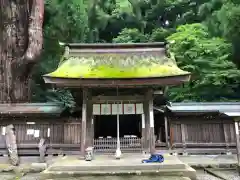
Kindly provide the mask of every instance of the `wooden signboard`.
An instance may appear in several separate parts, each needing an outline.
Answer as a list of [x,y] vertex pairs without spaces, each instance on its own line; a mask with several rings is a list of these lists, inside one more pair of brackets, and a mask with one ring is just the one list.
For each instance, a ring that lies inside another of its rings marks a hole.
[[93,114],[96,115],[100,115],[101,113],[101,107],[100,106],[102,105],[98,104],[93,104]]
[[115,115],[119,114],[122,115],[139,114],[143,114],[143,105],[142,103],[134,104],[127,103],[125,104],[93,104],[93,115]]
[[111,104],[101,104],[101,108],[100,106],[101,110],[101,115],[111,115]]
[[124,114],[136,114],[136,108],[135,104],[124,104],[123,108],[124,106]]
[[[123,114],[123,108],[122,104],[112,104],[112,111],[111,115]],[[120,113],[117,113],[118,112]]]

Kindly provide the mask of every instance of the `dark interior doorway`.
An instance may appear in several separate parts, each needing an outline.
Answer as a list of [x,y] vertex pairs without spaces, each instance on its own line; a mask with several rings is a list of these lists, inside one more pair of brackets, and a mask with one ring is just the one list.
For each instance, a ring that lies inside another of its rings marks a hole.
[[164,117],[165,117],[164,113],[156,113],[154,116],[154,129],[156,138],[156,142],[161,143],[163,142],[164,144],[166,141],[165,126],[165,121]]
[[118,136],[117,135],[117,126],[116,115],[98,115],[93,119],[95,120],[94,125],[94,138],[105,137],[109,136],[114,137]]
[[142,136],[141,135],[141,115],[137,115],[133,114],[135,115],[120,115],[120,137],[124,137],[124,135],[134,135],[138,137]]
[[[96,115],[94,119],[94,138],[105,137],[109,136],[113,137],[117,137],[117,116],[115,115]],[[119,127],[120,133],[120,137],[124,137],[124,135],[134,135],[138,137],[141,137],[141,115],[120,115]]]

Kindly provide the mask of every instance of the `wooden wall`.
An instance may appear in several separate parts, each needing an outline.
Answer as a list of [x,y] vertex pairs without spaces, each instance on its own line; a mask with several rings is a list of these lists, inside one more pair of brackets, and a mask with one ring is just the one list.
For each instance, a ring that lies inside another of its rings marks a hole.
[[179,151],[197,153],[214,153],[212,154],[218,153],[235,152],[236,144],[234,122],[233,124],[233,119],[216,116],[212,117],[213,118],[201,116],[176,116],[174,117],[169,117],[170,121],[170,143],[172,149],[178,149]]
[[[17,139],[18,147],[20,154],[38,154],[38,149],[37,149],[40,138],[45,138],[48,146],[47,154],[55,154],[68,153],[79,154],[80,152],[81,127],[81,123],[80,119],[68,118],[29,118],[27,119],[23,119],[8,121],[3,120],[0,124],[0,154],[6,153],[5,148],[6,150],[5,143],[5,137],[2,133],[2,128],[9,124],[13,124],[15,128],[16,137]],[[31,129],[32,130],[39,130],[39,137],[35,137],[34,134],[27,134],[27,131]],[[35,124],[29,124],[26,122],[35,122]],[[50,133],[48,132],[50,129]]]
[[[231,152],[235,153],[236,151],[235,131],[233,119],[220,117],[216,116],[212,118],[206,118],[202,116],[194,116],[190,115],[188,116],[172,116],[168,117],[170,128],[170,152],[197,154],[210,154],[227,153]],[[2,133],[2,128],[9,124],[13,124],[16,130],[16,134],[18,146],[19,154],[25,155],[32,154],[39,154],[38,147],[39,139],[43,137],[47,140],[48,148],[46,153],[50,155],[55,154],[80,154],[81,128],[81,120],[74,118],[61,118],[56,117],[54,118],[29,118],[9,120],[1,120],[0,125],[0,155],[7,154],[5,142],[5,137]],[[35,137],[26,133],[28,129],[40,130],[39,137]],[[48,137],[48,127],[50,130],[50,137]],[[35,124],[27,124],[27,122],[35,122]]]

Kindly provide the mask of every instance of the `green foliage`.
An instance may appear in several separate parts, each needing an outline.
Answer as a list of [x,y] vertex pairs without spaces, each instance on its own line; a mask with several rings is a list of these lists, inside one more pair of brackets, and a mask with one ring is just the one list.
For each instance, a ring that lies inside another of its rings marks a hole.
[[62,56],[63,50],[58,44],[59,41],[66,42],[110,42],[119,43],[142,42],[156,42],[168,40],[169,44],[168,52],[174,55],[179,66],[185,70],[193,73],[193,77],[190,83],[184,85],[184,87],[169,88],[169,93],[171,100],[184,101],[182,100],[197,101],[206,101],[231,100],[239,98],[239,72],[234,63],[240,65],[240,0],[136,0],[73,0],[69,1],[61,0],[45,0],[45,7],[44,32],[44,48],[42,58],[40,62],[35,68],[33,76],[33,101],[47,101],[52,100],[63,101],[66,103],[73,102],[67,90],[49,90],[48,86],[44,84],[41,76],[56,69]]
[[157,29],[153,29],[152,34],[150,36],[149,41],[154,42],[164,42],[166,38],[172,34],[173,32],[173,30],[171,29],[159,28],[155,28]]
[[[200,14],[204,15],[205,20],[204,22],[208,27],[211,33],[215,36],[220,36],[226,39],[231,42],[233,46],[232,52],[232,59],[239,67],[240,61],[239,57],[240,55],[240,24],[239,26],[240,18],[240,1],[234,0],[212,0],[200,7],[200,11],[199,9]],[[209,10],[207,12],[206,7],[207,6]]]
[[132,43],[147,42],[148,40],[148,35],[145,35],[142,33],[137,29],[130,29],[124,28],[119,34],[116,38],[113,39],[113,42],[116,43]]
[[192,101],[217,101],[223,99],[229,99],[234,98],[234,92],[238,86],[238,84],[240,81],[240,71],[236,68],[235,64],[231,62],[230,58],[231,48],[231,44],[227,43],[224,39],[216,37],[210,37],[206,27],[201,24],[193,24],[189,25],[185,25],[178,28],[176,33],[171,35],[168,39],[169,43],[169,50],[174,53],[177,61],[182,69],[192,72],[193,77],[190,83],[182,88],[175,88],[170,91],[170,95],[177,101],[189,100]]

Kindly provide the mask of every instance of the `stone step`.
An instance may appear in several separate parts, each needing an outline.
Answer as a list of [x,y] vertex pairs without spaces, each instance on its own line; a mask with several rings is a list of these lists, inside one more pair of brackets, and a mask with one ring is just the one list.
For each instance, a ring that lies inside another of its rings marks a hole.
[[130,165],[128,164],[120,166],[118,165],[100,165],[102,166],[94,165],[57,165],[51,166],[47,169],[50,171],[108,171],[112,172],[121,170],[122,171],[134,171],[151,170],[156,171],[162,169],[185,169],[185,167],[186,165],[182,163],[176,164],[163,164],[155,163],[157,164],[151,163],[147,164],[134,164]]
[[190,167],[186,167],[185,169],[160,169],[156,171],[157,170],[141,170],[143,171],[120,170],[115,172],[107,171],[52,171],[46,170],[41,173],[41,175],[42,179],[53,178],[81,177],[90,176],[98,176],[96,177],[103,176],[141,176],[158,176],[158,175],[162,177],[163,176],[172,176],[170,177],[177,176],[180,180],[182,177],[186,177],[191,179],[192,180],[196,180],[196,171]]

